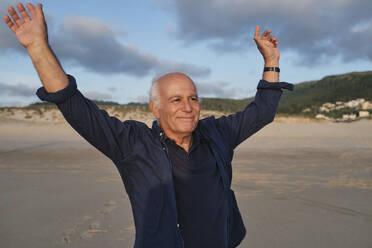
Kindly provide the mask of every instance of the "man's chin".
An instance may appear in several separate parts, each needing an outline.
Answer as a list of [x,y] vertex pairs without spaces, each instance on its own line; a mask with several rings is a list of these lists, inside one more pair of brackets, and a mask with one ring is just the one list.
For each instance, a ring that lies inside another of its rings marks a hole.
[[195,124],[191,123],[187,124],[183,124],[183,125],[179,127],[179,130],[185,133],[191,133],[195,130],[196,126]]

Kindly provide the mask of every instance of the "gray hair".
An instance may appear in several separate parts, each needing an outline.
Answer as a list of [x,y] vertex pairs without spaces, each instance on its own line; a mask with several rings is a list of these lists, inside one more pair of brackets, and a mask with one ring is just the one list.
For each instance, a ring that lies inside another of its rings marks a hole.
[[159,93],[158,80],[164,75],[156,75],[152,80],[152,84],[149,93],[149,99],[154,103],[155,107],[159,109],[160,107],[160,98]]

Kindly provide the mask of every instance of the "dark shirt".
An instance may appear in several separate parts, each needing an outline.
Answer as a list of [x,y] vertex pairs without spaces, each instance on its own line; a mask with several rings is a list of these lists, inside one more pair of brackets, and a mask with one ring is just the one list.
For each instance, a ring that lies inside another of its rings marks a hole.
[[[179,220],[175,190],[170,159],[166,151],[166,144],[160,140],[161,130],[156,121],[151,128],[140,122],[128,120],[123,122],[116,118],[111,116],[104,110],[100,110],[96,104],[83,96],[77,88],[75,79],[69,75],[69,84],[66,88],[54,93],[49,93],[43,88],[38,89],[37,94],[42,100],[56,103],[65,118],[74,129],[91,144],[112,160],[118,169],[131,203],[136,230],[134,248],[184,248],[184,242],[178,226]],[[205,137],[213,153],[222,180],[228,207],[227,236],[229,248],[237,247],[245,236],[245,227],[236,200],[234,193],[231,188],[232,174],[232,168],[231,163],[235,147],[273,120],[283,89],[293,89],[293,85],[283,82],[271,83],[261,80],[258,85],[254,100],[240,112],[216,119],[213,116],[199,120],[197,128],[200,132],[200,136]]]
[[207,141],[194,132],[192,145],[188,153],[169,138],[165,138],[172,167],[176,196],[176,200],[179,219],[179,228],[184,241],[185,248],[204,248],[208,247],[219,248],[227,248],[227,204],[222,182],[215,159]]

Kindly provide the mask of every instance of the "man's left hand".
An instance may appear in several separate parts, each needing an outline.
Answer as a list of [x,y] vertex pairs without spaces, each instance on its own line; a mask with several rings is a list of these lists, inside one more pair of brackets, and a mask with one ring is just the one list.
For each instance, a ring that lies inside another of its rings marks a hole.
[[259,24],[256,28],[254,37],[254,41],[256,42],[257,47],[262,55],[265,61],[265,66],[278,66],[280,55],[280,53],[278,47],[279,42],[274,35],[271,35],[271,30],[267,30],[263,32],[262,36],[260,36],[260,28]]

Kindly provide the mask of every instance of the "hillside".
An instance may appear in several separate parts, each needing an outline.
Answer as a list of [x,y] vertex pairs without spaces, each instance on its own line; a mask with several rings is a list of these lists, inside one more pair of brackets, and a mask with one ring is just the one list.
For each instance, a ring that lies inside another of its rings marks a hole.
[[[357,115],[354,117],[359,117],[359,112],[364,110],[372,114],[372,110],[371,103],[367,102],[372,100],[372,70],[365,72],[354,72],[340,75],[328,76],[320,80],[300,83],[296,84],[293,92],[284,90],[278,109],[278,115],[299,115],[313,118],[315,117],[322,118],[319,114],[324,115],[325,119],[330,118],[334,119],[341,118],[345,115]],[[241,109],[254,99],[253,98],[239,100],[227,99],[221,99],[207,98],[202,100],[202,108],[212,110],[212,109],[224,112],[234,112]]]
[[320,80],[301,83],[295,85],[295,90],[291,92],[284,91],[278,110],[279,113],[294,114],[300,114],[304,109],[309,108],[314,110],[327,102],[334,103],[339,101],[346,102],[363,97],[367,101],[372,101],[372,71],[367,72],[356,72],[339,75],[325,77]]
[[[336,121],[353,120],[363,117],[372,119],[372,71],[365,72],[354,72],[340,75],[328,76],[320,80],[300,83],[295,85],[294,91],[290,91],[284,90],[278,109],[278,116],[292,116],[333,120]],[[11,107],[5,108],[0,108],[0,115],[6,118],[25,119],[41,119],[57,121],[63,121],[62,117],[54,104],[42,102],[37,102],[26,107],[20,108]],[[217,116],[232,113],[242,109],[254,99],[252,98],[238,100],[232,99],[210,98],[205,98],[201,99],[202,118],[212,113]],[[99,101],[95,101],[100,107],[106,109],[109,113],[122,119],[135,119],[139,117],[152,120],[152,116],[148,108],[147,104],[136,103],[132,103],[121,105],[115,102]]]

